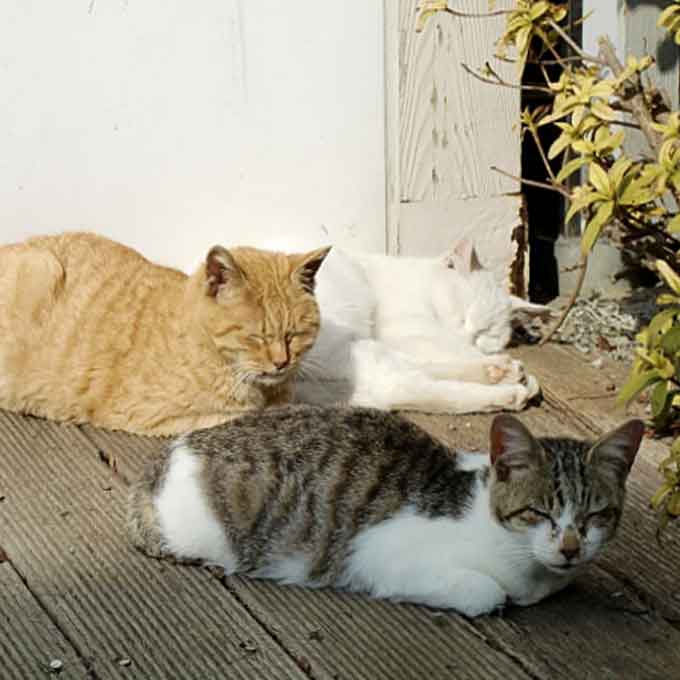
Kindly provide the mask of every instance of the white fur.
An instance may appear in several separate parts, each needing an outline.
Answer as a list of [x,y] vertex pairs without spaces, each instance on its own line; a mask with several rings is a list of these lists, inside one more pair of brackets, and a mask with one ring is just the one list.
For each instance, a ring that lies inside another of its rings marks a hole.
[[[524,533],[511,531],[501,527],[490,515],[488,489],[479,482],[472,508],[460,519],[424,517],[411,506],[403,509],[394,517],[359,533],[353,542],[353,550],[340,585],[353,590],[367,591],[376,597],[423,603],[434,607],[451,608],[471,617],[490,612],[505,605],[508,599],[519,605],[531,604],[566,586],[574,574],[561,575],[550,571],[537,559],[532,547],[532,532]],[[474,461],[481,467],[482,461]]]
[[452,413],[481,412],[522,409],[539,390],[536,379],[525,375],[521,364],[500,352],[510,339],[512,314],[519,309],[536,313],[545,312],[545,308],[525,303],[507,294],[487,270],[467,271],[449,268],[447,258],[414,258],[348,254],[334,248],[326,258],[317,277],[316,293],[322,316],[321,329],[316,343],[303,360],[297,384],[297,400],[324,404],[345,403],[391,410],[406,409]]
[[161,531],[164,538],[165,547],[175,556],[188,559],[203,559],[209,564],[217,564],[224,567],[226,572],[231,573],[237,568],[236,559],[223,527],[208,504],[205,492],[201,485],[200,475],[201,459],[187,446],[180,442],[172,451],[168,471],[160,491],[154,500]]

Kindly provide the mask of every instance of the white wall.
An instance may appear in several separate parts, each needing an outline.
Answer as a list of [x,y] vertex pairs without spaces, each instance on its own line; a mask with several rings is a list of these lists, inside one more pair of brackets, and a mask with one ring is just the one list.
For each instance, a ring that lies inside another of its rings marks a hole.
[[3,89],[0,110],[0,242],[14,241],[33,234],[80,228],[98,231],[136,247],[153,260],[191,269],[213,243],[264,243],[270,235],[288,232],[380,251],[385,249],[383,46],[382,0],[345,0],[320,4],[315,0],[31,0],[0,0],[0,80]]

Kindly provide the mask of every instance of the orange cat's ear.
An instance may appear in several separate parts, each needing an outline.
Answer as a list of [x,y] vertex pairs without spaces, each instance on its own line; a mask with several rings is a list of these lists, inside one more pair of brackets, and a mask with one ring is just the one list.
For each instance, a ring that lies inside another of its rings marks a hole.
[[315,277],[325,258],[331,250],[331,246],[315,250],[303,255],[292,255],[290,257],[294,264],[294,274],[301,283],[306,291],[312,293],[315,285]]
[[242,282],[244,277],[243,273],[228,250],[220,246],[214,246],[209,252],[206,258],[205,273],[206,271],[206,291],[209,296],[216,297],[222,287],[228,284],[237,284]]

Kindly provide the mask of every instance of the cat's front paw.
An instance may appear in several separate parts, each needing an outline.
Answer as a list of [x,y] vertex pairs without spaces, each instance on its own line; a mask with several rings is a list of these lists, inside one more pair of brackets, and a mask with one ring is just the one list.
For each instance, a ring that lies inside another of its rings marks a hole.
[[509,410],[523,410],[533,398],[540,394],[540,387],[536,378],[532,375],[527,375],[523,384],[514,385],[509,402],[506,406]]
[[469,618],[473,618],[498,611],[505,607],[509,600],[507,593],[490,577],[479,575],[472,579],[466,580],[463,593],[459,602],[455,608],[458,612]]
[[486,367],[488,378],[490,384],[499,384],[503,383],[512,384],[522,383],[525,378],[525,373],[523,365],[520,361],[514,360],[508,355],[499,355],[488,358]]

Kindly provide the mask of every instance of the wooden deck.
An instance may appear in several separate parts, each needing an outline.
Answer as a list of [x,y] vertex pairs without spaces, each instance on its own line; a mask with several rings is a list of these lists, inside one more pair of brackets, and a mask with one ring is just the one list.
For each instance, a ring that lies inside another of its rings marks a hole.
[[[127,546],[123,530],[126,490],[104,461],[115,458],[123,475],[133,475],[146,455],[162,444],[158,441],[57,424],[0,412],[0,678],[40,678],[51,672],[66,678],[108,678],[381,679],[462,678],[551,680],[680,678],[680,530],[672,528],[660,552],[654,541],[655,520],[646,504],[658,480],[656,465],[665,452],[663,443],[646,441],[630,477],[628,506],[617,541],[567,591],[529,609],[512,608],[503,615],[469,621],[453,613],[439,613],[420,607],[372,601],[360,596],[285,587],[239,578],[222,578],[202,568],[177,566],[146,559]],[[622,369],[608,365],[598,371],[559,346],[517,350],[543,384],[544,400],[522,416],[536,433],[593,436],[623,419],[623,411],[614,407],[612,385],[621,383]],[[490,416],[429,417],[420,415],[413,419],[460,447],[484,447]],[[50,670],[50,663],[59,660],[62,668]]]

